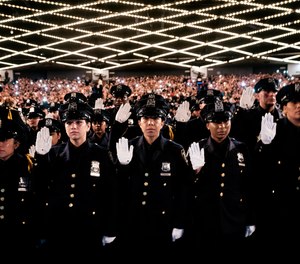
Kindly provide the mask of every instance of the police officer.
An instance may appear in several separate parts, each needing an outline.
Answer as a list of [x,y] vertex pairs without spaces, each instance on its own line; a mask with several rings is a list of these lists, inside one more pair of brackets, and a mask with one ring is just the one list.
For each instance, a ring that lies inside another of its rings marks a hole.
[[[180,105],[175,116],[176,122],[176,127],[175,136],[174,140],[178,143],[183,145],[186,151],[192,142],[196,142],[200,140],[209,136],[209,132],[206,127],[205,123],[201,116],[201,111],[206,104],[214,102],[217,99],[222,100],[222,94],[219,90],[213,89],[205,89],[197,93],[196,101],[200,111],[200,116],[196,118],[191,118],[191,113],[187,114],[186,111],[181,111],[183,110]],[[189,108],[187,106],[187,111],[191,112]],[[184,101],[183,104],[187,104]]]
[[38,126],[39,130],[44,127],[47,127],[49,130],[52,141],[52,145],[55,145],[60,143],[63,141],[62,136],[63,135],[65,134],[64,127],[61,121],[47,116],[45,118],[39,121]]
[[258,168],[256,171],[257,179],[256,183],[257,191],[257,206],[258,210],[257,219],[257,234],[260,250],[262,245],[268,244],[271,250],[260,252],[265,253],[274,260],[284,256],[285,259],[294,259],[297,255],[294,249],[294,244],[296,240],[300,235],[300,226],[299,228],[300,214],[299,210],[300,202],[300,157],[299,153],[300,145],[300,85],[297,83],[282,87],[277,94],[276,98],[284,114],[284,118],[276,122],[272,116],[268,115],[264,116],[260,136],[260,140],[256,146],[255,159]]
[[110,121],[108,112],[104,109],[94,109],[94,113],[92,117],[92,132],[90,136],[89,137],[90,141],[96,143],[101,146],[107,149],[108,149],[109,143],[109,137]]
[[[282,113],[276,103],[276,95],[279,89],[279,84],[278,80],[271,77],[267,78],[262,78],[255,84],[254,88],[248,87],[244,90],[240,100],[240,105],[237,107],[232,120],[232,128],[229,136],[235,137],[236,139],[246,143],[252,155],[258,139],[261,127],[261,122],[262,118],[266,113],[270,113],[274,118],[276,122],[283,117]],[[257,101],[257,104],[254,103]]]
[[152,260],[159,258],[169,260],[179,252],[171,251],[172,247],[183,238],[184,230],[187,224],[188,210],[189,184],[191,179],[189,176],[190,169],[188,165],[183,147],[173,141],[164,138],[160,132],[164,124],[168,111],[168,105],[163,97],[153,93],[145,95],[136,103],[135,108],[138,119],[138,123],[144,135],[129,140],[123,137],[117,142],[117,153],[119,165],[118,170],[119,173],[118,178],[120,186],[121,208],[121,247],[130,259],[138,258],[137,254]]
[[[0,238],[1,258],[13,260],[17,260],[32,259],[33,255],[33,243],[31,231],[33,221],[32,208],[32,196],[33,194],[31,186],[31,170],[33,166],[33,162],[31,158],[18,150],[25,137],[26,130],[24,130],[25,124],[21,118],[18,111],[1,106],[0,111],[0,198]],[[10,252],[18,252],[16,254]]]
[[91,127],[91,118],[94,110],[88,105],[86,97],[81,93],[70,93],[65,95],[65,103],[62,107],[63,112],[62,118],[68,138],[67,142],[52,147],[49,129],[45,127],[38,132],[36,144],[36,154],[37,168],[35,178],[40,213],[44,214],[41,230],[41,234],[48,242],[50,256],[54,258],[65,256],[72,260],[81,257],[91,260],[103,252],[101,238],[104,245],[113,241],[116,235],[115,217],[116,209],[115,170],[108,155],[107,150],[87,140],[87,134]]
[[193,223],[191,231],[191,244],[192,254],[198,255],[201,251],[201,256],[205,259],[218,260],[235,260],[239,259],[243,251],[245,236],[252,234],[255,228],[251,194],[251,167],[248,150],[245,144],[229,137],[232,116],[231,105],[220,100],[216,100],[214,103],[206,104],[201,113],[202,117],[210,134],[208,138],[192,143],[188,151],[192,166],[195,172],[192,195],[193,195],[192,210]]

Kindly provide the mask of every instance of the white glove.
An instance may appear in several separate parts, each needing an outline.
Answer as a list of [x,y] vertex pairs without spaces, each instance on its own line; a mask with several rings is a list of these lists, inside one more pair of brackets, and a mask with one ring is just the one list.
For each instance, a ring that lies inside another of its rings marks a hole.
[[102,109],[100,110],[105,109],[103,99],[101,98],[99,98],[95,100],[95,105],[94,109]]
[[29,154],[33,159],[35,156],[35,151],[36,153],[35,145],[32,145],[29,149]]
[[252,226],[246,226],[245,237],[248,237],[252,235],[256,229],[256,226],[254,225],[250,225]]
[[52,146],[52,136],[50,136],[49,128],[45,127],[42,127],[40,131],[37,134],[36,142],[35,145],[35,149],[38,154],[44,155],[47,153],[48,153]]
[[176,111],[176,113],[174,117],[178,122],[186,122],[190,119],[191,115],[191,111],[189,109],[189,102],[187,101],[183,101],[185,102],[181,103]]
[[255,99],[254,95],[254,91],[252,87],[247,87],[244,91],[243,89],[242,95],[241,95],[239,104],[241,108],[248,109],[249,109],[253,106]]
[[176,240],[181,238],[184,232],[184,229],[181,229],[173,228],[172,233],[172,241],[175,242]]
[[260,137],[261,141],[265,144],[270,144],[274,138],[276,134],[276,131],[277,123],[274,122],[274,118],[272,114],[271,113],[267,113],[262,117],[261,126]]
[[116,239],[116,237],[112,237],[104,236],[102,238],[102,245],[105,246],[106,244],[110,244],[112,242]]
[[131,111],[131,106],[128,102],[124,104],[123,104],[119,107],[119,111],[118,109],[115,119],[115,120],[119,122],[119,123],[123,123],[128,119],[131,114],[130,109]]
[[205,163],[204,152],[204,148],[203,148],[200,150],[199,144],[195,142],[193,142],[190,146],[188,150],[188,155],[189,153],[191,163],[193,168],[193,170],[197,170],[203,167]]
[[133,145],[130,145],[129,149],[128,146],[128,139],[123,137],[119,139],[119,140],[116,144],[117,156],[120,163],[120,164],[125,165],[129,164],[132,158],[133,154]]

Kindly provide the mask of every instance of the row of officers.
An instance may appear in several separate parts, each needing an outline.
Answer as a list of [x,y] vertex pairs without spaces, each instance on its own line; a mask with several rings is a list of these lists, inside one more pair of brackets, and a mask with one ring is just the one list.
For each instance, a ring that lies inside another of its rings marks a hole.
[[[90,106],[86,97],[80,93],[70,93],[65,96],[65,102],[61,108],[61,121],[66,139],[58,143],[53,143],[53,139],[62,127],[52,118],[45,118],[32,146],[25,152],[20,150],[26,143],[27,126],[18,111],[5,106],[0,109],[0,244],[1,256],[19,260],[66,259],[75,260],[82,256],[87,260],[113,260],[118,259],[151,261],[160,258],[174,262],[182,257],[187,260],[196,258],[237,261],[255,259],[262,255],[272,260],[282,257],[293,259],[298,251],[294,244],[300,236],[300,163],[299,147],[300,115],[300,86],[294,83],[278,90],[278,82],[270,77],[259,81],[253,90],[245,89],[239,107],[233,108],[231,104],[223,102],[218,90],[205,90],[201,96],[204,105],[199,118],[192,119],[188,104],[184,102],[179,106],[175,115],[176,125],[175,133],[171,134],[168,122],[170,106],[162,96],[154,93],[144,94],[133,107],[125,102],[115,109],[114,122],[107,134],[104,145],[102,136],[97,139],[96,132],[107,120],[101,100],[96,102],[95,107]],[[137,127],[128,122],[133,113]],[[128,89],[120,84],[119,91]],[[254,91],[258,102],[255,106]],[[136,131],[129,133],[130,128]]]

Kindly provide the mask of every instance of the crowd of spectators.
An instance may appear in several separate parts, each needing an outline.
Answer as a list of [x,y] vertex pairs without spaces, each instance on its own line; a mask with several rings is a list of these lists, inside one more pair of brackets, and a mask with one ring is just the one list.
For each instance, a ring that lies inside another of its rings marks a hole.
[[[179,103],[185,99],[197,95],[198,89],[208,88],[216,89],[222,92],[224,101],[228,101],[232,103],[238,103],[243,90],[247,87],[253,87],[258,80],[267,76],[264,74],[233,75],[221,75],[211,76],[204,79],[200,88],[196,80],[190,78],[190,76],[161,75],[137,77],[116,77],[111,80],[104,80],[101,83],[101,95],[104,100],[106,107],[111,107],[113,98],[109,91],[112,86],[116,84],[123,84],[128,86],[133,90],[129,100],[134,101],[138,99],[145,93],[154,92],[160,94],[169,101],[175,103]],[[16,108],[24,108],[27,102],[36,102],[41,105],[45,105],[53,103],[62,103],[65,94],[73,91],[82,93],[89,98],[96,90],[100,88],[98,80],[94,81],[88,82],[78,76],[72,80],[68,79],[46,79],[32,80],[28,78],[21,78],[2,85],[2,91],[0,95],[0,105],[10,97],[14,98],[13,103]],[[279,80],[281,87],[293,82],[293,78],[281,73],[275,73],[267,75]]]

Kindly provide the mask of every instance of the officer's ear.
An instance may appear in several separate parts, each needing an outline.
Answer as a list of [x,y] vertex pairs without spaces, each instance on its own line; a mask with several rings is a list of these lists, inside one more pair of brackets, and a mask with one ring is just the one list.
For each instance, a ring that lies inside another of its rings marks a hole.
[[15,150],[20,146],[20,142],[16,139],[14,139],[14,148]]

